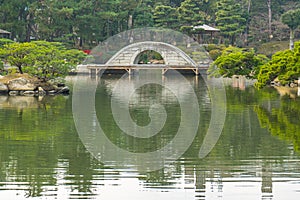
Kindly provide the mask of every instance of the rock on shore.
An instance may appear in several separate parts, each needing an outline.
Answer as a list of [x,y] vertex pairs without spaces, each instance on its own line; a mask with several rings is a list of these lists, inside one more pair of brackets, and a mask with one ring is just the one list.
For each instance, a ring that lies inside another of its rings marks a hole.
[[[37,96],[50,95],[61,94],[68,95],[70,91],[68,87],[61,83],[57,84],[57,83],[44,82],[34,79],[27,77],[16,77],[18,78],[14,78],[3,81],[0,81],[0,94],[7,94],[11,96],[18,96],[16,95],[25,96]],[[0,80],[5,78],[2,77]]]

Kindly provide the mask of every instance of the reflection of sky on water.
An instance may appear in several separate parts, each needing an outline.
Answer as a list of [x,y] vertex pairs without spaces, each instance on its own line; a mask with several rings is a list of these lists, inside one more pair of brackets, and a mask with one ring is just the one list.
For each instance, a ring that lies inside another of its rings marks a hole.
[[[199,171],[195,168],[191,167],[181,168],[183,174],[174,173],[174,169],[165,169],[164,175],[168,174],[169,178],[163,185],[145,180],[149,176],[139,174],[128,169],[118,169],[95,170],[94,174],[90,183],[91,185],[90,192],[79,192],[73,182],[72,175],[68,174],[68,160],[60,160],[58,167],[55,172],[55,177],[57,178],[57,182],[55,186],[51,186],[43,185],[42,197],[36,199],[57,199],[61,200],[70,199],[95,199],[104,200],[108,199],[115,200],[119,199],[140,200],[163,200],[167,199],[178,200],[192,200],[197,199],[216,200],[220,199],[225,200],[238,200],[243,199],[247,200],[260,199],[270,199],[274,200],[287,199],[287,194],[289,200],[298,200],[299,196],[299,178],[291,176],[286,176],[282,173],[275,173],[272,178],[270,173],[259,166],[241,166],[237,167],[245,170],[234,171],[224,174],[220,171],[215,171],[213,166],[212,170],[204,171]],[[8,182],[6,188],[2,187],[1,190],[10,189],[0,196],[8,200],[25,200],[28,193],[27,182]],[[252,170],[255,170],[256,175],[254,175]]]
[[[168,76],[162,76],[161,71],[151,72],[145,69],[147,76],[140,76],[142,75],[135,76],[131,76],[125,75],[119,79],[115,79],[103,78],[105,86],[114,99],[121,102],[130,102],[130,104],[138,107],[143,106],[147,106],[150,99],[155,99],[163,103],[177,103],[178,101],[175,96],[180,96],[183,98],[188,99],[194,91],[186,84],[189,84],[193,86],[197,84],[197,81],[193,78],[187,79],[187,82],[182,82],[182,79],[174,77]],[[152,93],[148,92],[151,87],[153,89]],[[154,94],[155,92],[156,96],[150,96]],[[159,75],[159,77],[156,76]]]

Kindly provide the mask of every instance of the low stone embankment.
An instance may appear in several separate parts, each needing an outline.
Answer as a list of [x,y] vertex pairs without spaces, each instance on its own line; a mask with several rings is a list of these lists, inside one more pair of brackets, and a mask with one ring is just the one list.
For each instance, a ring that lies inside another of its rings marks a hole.
[[20,77],[8,79],[4,76],[0,77],[0,94],[5,95],[16,96],[20,95],[21,96],[36,96],[51,95],[62,94],[66,95],[69,94],[69,88],[63,84],[54,83],[38,81],[37,79],[33,79],[28,77]]

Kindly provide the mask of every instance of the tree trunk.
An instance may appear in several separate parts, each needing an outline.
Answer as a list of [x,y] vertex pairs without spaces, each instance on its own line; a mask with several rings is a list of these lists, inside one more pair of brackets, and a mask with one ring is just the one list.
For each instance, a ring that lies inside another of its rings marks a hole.
[[26,31],[25,35],[26,33],[25,38],[26,42],[30,42],[31,38],[30,39],[31,33],[31,27],[30,26],[31,16],[29,12],[25,19],[26,21],[25,20],[26,24]]
[[292,29],[290,29],[290,50],[293,50],[294,48],[294,30]]
[[271,39],[273,37],[272,34],[272,15],[271,2],[272,4],[271,0],[267,0],[268,10],[268,28],[269,38]]
[[21,74],[23,74],[22,66],[17,66],[20,73]]
[[244,44],[246,46],[248,46],[248,35],[249,31],[250,19],[251,2],[251,0],[248,0],[248,6],[247,11],[248,15],[246,25],[245,35]]
[[128,20],[128,29],[131,29],[133,26],[133,16],[131,15],[129,15]]

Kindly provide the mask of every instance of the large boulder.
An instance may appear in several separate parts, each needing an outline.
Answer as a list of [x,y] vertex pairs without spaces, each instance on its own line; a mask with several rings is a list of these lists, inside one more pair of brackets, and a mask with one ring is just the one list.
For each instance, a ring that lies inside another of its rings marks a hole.
[[8,88],[7,85],[3,84],[5,83],[0,83],[0,93],[7,93],[8,92]]
[[18,91],[32,91],[36,89],[36,86],[28,80],[26,78],[20,77],[22,78],[11,79],[13,80],[8,81],[8,84],[7,85],[9,90]]

